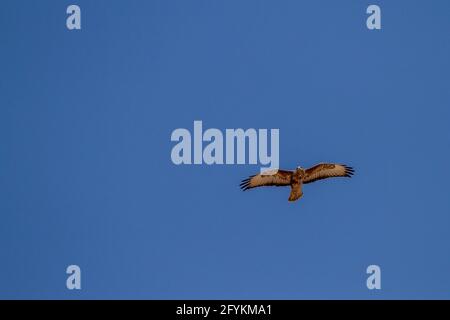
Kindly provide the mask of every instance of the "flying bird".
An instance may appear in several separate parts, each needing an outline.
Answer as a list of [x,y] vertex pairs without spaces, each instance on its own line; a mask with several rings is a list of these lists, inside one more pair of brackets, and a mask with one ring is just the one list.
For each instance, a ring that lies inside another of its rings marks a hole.
[[341,164],[325,163],[321,163],[307,169],[298,166],[295,170],[272,170],[264,172],[260,174],[251,176],[241,182],[240,186],[243,191],[254,188],[264,186],[291,186],[291,191],[288,200],[291,201],[295,201],[301,198],[303,194],[301,185],[310,183],[319,180],[336,177],[351,177],[354,173],[354,168]]

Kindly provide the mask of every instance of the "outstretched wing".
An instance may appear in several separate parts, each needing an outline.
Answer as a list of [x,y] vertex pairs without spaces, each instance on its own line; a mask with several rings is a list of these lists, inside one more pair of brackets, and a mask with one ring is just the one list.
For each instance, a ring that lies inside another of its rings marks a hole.
[[321,163],[306,170],[305,175],[302,180],[304,184],[310,183],[318,180],[335,177],[351,177],[354,173],[354,169],[345,165],[337,164],[325,163]]
[[276,170],[276,173],[273,171],[251,176],[241,182],[240,186],[243,191],[253,188],[257,187],[266,186],[285,186],[290,185],[291,179],[293,172],[284,170]]

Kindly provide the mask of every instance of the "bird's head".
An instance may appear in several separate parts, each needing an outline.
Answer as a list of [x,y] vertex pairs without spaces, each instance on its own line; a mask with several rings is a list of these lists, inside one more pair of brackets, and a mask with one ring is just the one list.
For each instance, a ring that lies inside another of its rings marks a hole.
[[305,172],[305,169],[299,166],[298,166],[295,171],[297,171],[295,172],[301,176],[304,176]]

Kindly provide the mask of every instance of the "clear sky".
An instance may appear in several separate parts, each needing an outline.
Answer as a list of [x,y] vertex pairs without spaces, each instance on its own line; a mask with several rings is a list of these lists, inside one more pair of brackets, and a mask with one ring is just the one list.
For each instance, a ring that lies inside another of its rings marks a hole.
[[[33,1],[3,0],[0,7],[0,222],[0,298],[339,298],[450,298],[450,202],[448,182],[450,178],[450,32],[450,1],[312,1],[205,1],[59,1]],[[259,165],[175,166],[171,160],[171,132],[177,128],[193,128],[193,120],[202,120],[205,128],[278,128],[280,132],[280,167],[289,169],[325,161],[349,164],[357,170],[353,179],[323,180],[306,186],[301,201],[288,203],[288,188],[271,188],[240,192],[239,181],[259,171]],[[66,27],[66,7],[75,2],[82,9],[82,31],[69,31]],[[82,271],[82,291],[66,290],[66,266],[78,264]],[[366,268],[373,263],[382,267],[382,289],[370,291],[366,286]],[[367,5],[378,4],[382,11],[382,30],[371,31],[366,28]]]

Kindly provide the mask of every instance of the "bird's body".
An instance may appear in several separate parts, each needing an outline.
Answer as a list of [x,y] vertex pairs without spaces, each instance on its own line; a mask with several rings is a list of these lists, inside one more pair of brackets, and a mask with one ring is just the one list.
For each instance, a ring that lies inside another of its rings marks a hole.
[[321,163],[308,169],[304,169],[298,166],[295,170],[275,170],[269,171],[256,175],[252,176],[247,179],[243,180],[240,186],[243,191],[253,188],[264,186],[291,186],[291,191],[288,201],[295,201],[302,197],[303,194],[302,189],[302,185],[323,179],[334,177],[350,177],[354,174],[354,169],[345,165],[329,163]]

